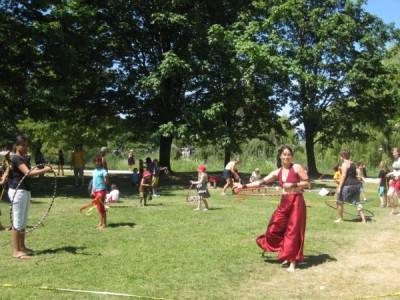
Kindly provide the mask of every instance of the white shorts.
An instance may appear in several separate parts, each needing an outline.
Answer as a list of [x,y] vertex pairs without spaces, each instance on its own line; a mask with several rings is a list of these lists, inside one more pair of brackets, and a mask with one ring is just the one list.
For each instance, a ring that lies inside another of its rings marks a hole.
[[31,192],[26,190],[17,190],[17,192],[13,189],[9,188],[8,193],[9,198],[12,202],[13,222],[12,226],[15,230],[19,231],[23,231],[25,228],[27,223],[28,213],[30,205],[31,197]]

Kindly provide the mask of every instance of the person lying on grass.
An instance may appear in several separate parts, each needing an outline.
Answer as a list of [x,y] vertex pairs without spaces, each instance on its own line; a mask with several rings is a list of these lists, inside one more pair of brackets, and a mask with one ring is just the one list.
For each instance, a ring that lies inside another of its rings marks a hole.
[[92,196],[94,197],[92,201],[85,205],[80,208],[81,212],[86,209],[94,205],[96,205],[99,216],[99,222],[95,227],[99,229],[104,229],[106,226],[106,213],[105,206],[106,190],[106,186],[108,183],[108,172],[104,168],[101,154],[99,155],[94,160],[96,168],[93,172],[92,183]]

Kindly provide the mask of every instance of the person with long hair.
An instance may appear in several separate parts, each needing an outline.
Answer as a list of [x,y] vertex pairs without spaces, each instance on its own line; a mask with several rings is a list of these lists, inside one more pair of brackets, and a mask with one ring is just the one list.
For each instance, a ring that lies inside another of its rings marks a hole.
[[258,186],[264,183],[268,184],[277,181],[282,189],[281,201],[272,216],[269,222],[266,233],[260,236],[256,240],[257,245],[265,251],[274,252],[278,252],[278,260],[282,261],[283,267],[288,265],[287,272],[294,272],[297,263],[304,260],[303,250],[305,237],[306,217],[306,207],[303,194],[305,188],[310,188],[310,181],[306,169],[302,166],[293,162],[293,152],[290,146],[286,145],[279,148],[277,166],[278,168],[262,179],[246,185],[239,185],[238,188],[242,188]]
[[[12,202],[12,233],[13,257],[20,259],[27,259],[34,252],[25,246],[25,231],[31,198],[31,188],[30,177],[40,175],[52,170],[50,166],[44,166],[41,169],[37,168],[32,171],[28,158],[27,160],[28,146],[28,139],[23,136],[18,136],[15,143],[14,148],[14,154],[11,158],[11,167],[8,182],[9,187],[8,194],[9,198]],[[23,181],[21,181],[24,176],[27,176]]]
[[337,190],[337,210],[339,218],[334,223],[339,223],[344,220],[343,216],[344,210],[344,202],[349,202],[355,205],[357,209],[361,219],[362,223],[366,223],[363,207],[360,202],[361,191],[362,185],[361,181],[357,178],[357,169],[355,163],[350,160],[350,151],[346,150],[342,150],[339,155],[342,162],[340,169],[341,169],[341,175],[339,183]]

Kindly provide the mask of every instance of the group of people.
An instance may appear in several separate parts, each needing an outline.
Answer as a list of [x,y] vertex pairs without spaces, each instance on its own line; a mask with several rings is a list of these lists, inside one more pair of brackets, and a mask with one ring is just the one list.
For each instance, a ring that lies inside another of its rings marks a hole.
[[128,156],[128,165],[129,169],[133,171],[131,179],[134,186],[139,192],[140,202],[140,206],[147,206],[147,202],[151,200],[153,196],[154,197],[158,197],[161,195],[157,194],[159,181],[162,172],[168,173],[168,168],[160,166],[159,162],[156,158],[152,160],[149,156],[145,160],[139,159],[138,168],[135,167],[135,160],[132,149],[130,150]]
[[[310,188],[310,182],[306,168],[294,162],[292,149],[286,145],[279,149],[278,154],[277,168],[262,179],[258,169],[255,170],[250,183],[246,184],[241,183],[237,167],[241,160],[235,159],[227,164],[224,171],[226,182],[223,192],[236,181],[236,188],[244,189],[277,182],[281,188],[281,199],[268,224],[266,232],[256,239],[256,243],[265,251],[278,252],[278,258],[290,273],[296,269],[296,264],[304,259],[303,251],[305,238],[306,216],[306,207],[303,195],[304,189]],[[8,180],[8,195],[12,202],[12,229],[13,257],[20,259],[27,259],[33,252],[25,245],[25,231],[31,195],[31,189],[30,178],[50,171],[51,167],[46,165],[41,168],[32,169],[29,161],[26,157],[28,150],[28,139],[20,135],[16,140],[14,147],[14,154],[9,160],[9,174],[3,174],[0,179],[0,183],[4,185],[6,176]],[[350,160],[350,151],[342,150],[339,155],[341,160],[337,191],[337,207],[339,219],[334,222],[343,222],[343,203],[349,201],[356,205],[363,223],[366,221],[360,201],[361,187],[356,165]],[[99,213],[99,223],[96,228],[102,229],[106,227],[106,198],[120,193],[114,185],[107,196],[107,186],[109,182],[108,166],[105,154],[107,150],[102,148],[100,152],[95,158],[95,168],[93,172],[91,192],[93,199],[80,208],[83,210],[95,205]],[[133,181],[138,184],[140,195],[140,204],[144,206],[150,194],[155,195],[156,188],[161,171],[166,170],[158,164],[158,160],[152,160],[148,157],[145,161],[139,159],[139,169],[133,168],[133,172],[137,179]],[[392,152],[394,160],[392,173],[382,164],[379,177],[383,179],[390,178],[387,194],[388,198],[397,200],[400,193],[400,154],[398,148],[394,148]],[[207,199],[211,196],[208,190],[208,177],[205,165],[198,165],[198,179],[190,182],[196,187],[200,200],[195,210],[207,211],[209,207]]]

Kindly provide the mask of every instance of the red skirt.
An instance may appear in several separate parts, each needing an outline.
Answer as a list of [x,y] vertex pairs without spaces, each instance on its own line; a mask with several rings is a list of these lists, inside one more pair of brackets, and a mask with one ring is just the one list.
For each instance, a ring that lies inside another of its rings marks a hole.
[[289,194],[282,196],[280,204],[273,214],[269,223],[266,233],[258,237],[256,241],[259,246],[266,251],[273,252],[278,252],[278,259],[282,261],[286,260],[291,261],[300,261],[304,260],[303,251],[305,235],[306,219],[306,208],[303,196],[302,194]]

